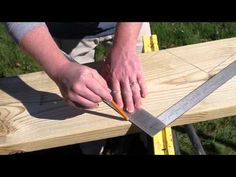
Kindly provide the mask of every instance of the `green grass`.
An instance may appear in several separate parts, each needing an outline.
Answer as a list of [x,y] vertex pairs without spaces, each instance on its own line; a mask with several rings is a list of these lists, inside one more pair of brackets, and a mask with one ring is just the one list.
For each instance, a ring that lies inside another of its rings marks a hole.
[[[232,37],[236,37],[236,23],[160,23],[152,22],[151,25],[152,33],[158,35],[160,49],[180,46],[202,42]],[[198,134],[207,153],[208,154],[232,154],[236,155],[236,120],[234,116],[226,118],[198,123],[194,124]],[[33,72],[41,70],[39,66],[28,56],[21,51],[5,31],[4,27],[0,23],[0,77],[12,76],[25,73]],[[196,154],[185,132],[180,129],[177,132],[182,154]],[[99,60],[104,57],[105,49],[103,45],[98,45],[96,52],[96,59]]]
[[197,43],[226,38],[232,37],[236,37],[236,23],[151,23],[151,27],[152,31],[153,34],[157,34],[159,39],[159,43],[160,49],[170,48],[171,47],[180,46]]
[[[236,153],[236,117],[226,117],[228,118],[223,118],[221,119],[203,122],[193,124],[195,128],[197,131],[197,133],[201,140],[203,146],[207,154],[211,154],[212,155],[216,154],[229,155],[233,154],[234,156]],[[190,141],[183,128],[177,128],[177,132],[178,138],[180,141],[180,147],[183,154],[196,154],[196,153],[191,144]]]
[[5,28],[1,23],[0,25],[0,77],[14,76],[20,74],[32,72],[39,71],[40,69],[39,65],[27,55],[20,50],[10,36],[5,32]]

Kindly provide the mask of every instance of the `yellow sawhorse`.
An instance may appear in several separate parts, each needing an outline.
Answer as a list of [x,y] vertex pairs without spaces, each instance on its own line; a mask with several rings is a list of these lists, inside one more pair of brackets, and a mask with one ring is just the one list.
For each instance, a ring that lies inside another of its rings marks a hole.
[[[154,155],[175,155],[174,143],[172,134],[172,130],[171,127],[167,127],[165,128],[154,136],[152,140],[153,150]],[[157,35],[153,35],[149,36],[143,36],[144,52],[144,53],[158,51],[159,49],[157,37]]]

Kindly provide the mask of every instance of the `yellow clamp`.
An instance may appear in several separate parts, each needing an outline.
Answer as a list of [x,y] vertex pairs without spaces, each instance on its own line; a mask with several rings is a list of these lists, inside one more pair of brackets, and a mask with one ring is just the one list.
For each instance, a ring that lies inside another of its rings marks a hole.
[[[174,155],[175,153],[173,140],[171,127],[167,127],[162,130],[162,131],[158,133],[153,137],[154,155]],[[144,52],[145,53],[149,52],[158,51],[159,49],[158,44],[157,35],[151,35],[151,37],[149,36],[143,36]]]

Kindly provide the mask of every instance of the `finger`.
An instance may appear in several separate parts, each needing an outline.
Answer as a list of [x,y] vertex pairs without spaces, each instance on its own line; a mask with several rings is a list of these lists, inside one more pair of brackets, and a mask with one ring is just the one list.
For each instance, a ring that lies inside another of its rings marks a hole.
[[98,104],[91,101],[79,95],[74,93],[70,93],[69,96],[70,101],[74,102],[73,104],[77,106],[78,107],[80,107],[81,104],[81,107],[88,108],[94,108],[98,106]]
[[124,106],[121,94],[121,90],[119,81],[115,79],[114,78],[111,82],[112,94],[115,101],[120,108],[124,108],[122,107]]
[[77,108],[85,108],[85,107],[78,103],[68,100],[66,100],[66,103],[71,106]]
[[135,81],[131,82],[133,81],[129,82],[134,84],[131,84],[130,88],[131,86],[131,88],[133,99],[134,107],[137,109],[141,109],[142,104],[141,102],[140,87],[137,81]]
[[98,96],[105,100],[110,102],[112,101],[112,97],[109,91],[105,89],[99,84],[100,83],[96,81],[98,80],[93,79],[92,80],[86,83],[86,87]]
[[139,74],[137,79],[140,87],[141,96],[144,98],[146,97],[148,92],[146,83],[144,79],[143,75],[140,74],[140,76]]
[[95,94],[90,90],[86,87],[84,86],[85,87],[75,86],[77,87],[73,87],[72,90],[75,94],[79,95],[89,100],[90,101],[95,102],[93,103],[98,103],[102,101],[101,97],[99,97],[99,96]]
[[134,110],[134,106],[133,102],[132,93],[131,91],[129,79],[125,79],[121,81],[121,90],[123,101],[125,104],[126,110],[129,112],[133,112]]

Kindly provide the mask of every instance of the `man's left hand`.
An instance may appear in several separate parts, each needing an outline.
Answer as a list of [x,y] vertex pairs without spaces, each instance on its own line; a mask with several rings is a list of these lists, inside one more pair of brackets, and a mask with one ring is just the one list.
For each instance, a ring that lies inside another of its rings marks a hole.
[[132,112],[136,109],[141,109],[141,97],[146,97],[147,93],[147,87],[144,78],[143,73],[143,69],[141,61],[136,52],[137,51],[122,48],[118,48],[113,47],[110,51],[105,62],[105,71],[103,75],[112,91],[112,93],[114,100],[121,108],[125,107],[126,111]]

